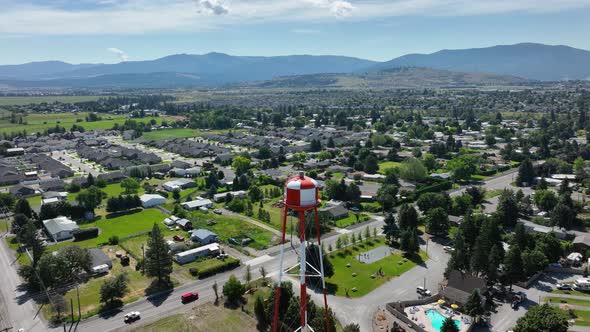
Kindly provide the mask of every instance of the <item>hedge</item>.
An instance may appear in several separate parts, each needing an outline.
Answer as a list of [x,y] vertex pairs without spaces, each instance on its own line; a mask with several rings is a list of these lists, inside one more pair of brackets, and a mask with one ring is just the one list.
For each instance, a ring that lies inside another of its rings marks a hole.
[[431,185],[423,187],[415,191],[415,195],[420,195],[427,192],[439,192],[444,190],[448,190],[452,188],[452,182],[450,181],[443,181],[438,183]]
[[73,233],[74,241],[80,241],[89,239],[97,237],[99,233],[99,229],[95,227],[90,228],[79,229]]
[[194,267],[189,269],[189,272],[194,276],[200,279],[208,277],[215,274],[236,268],[240,265],[240,260],[235,258],[226,258],[221,265],[215,265],[201,269]]

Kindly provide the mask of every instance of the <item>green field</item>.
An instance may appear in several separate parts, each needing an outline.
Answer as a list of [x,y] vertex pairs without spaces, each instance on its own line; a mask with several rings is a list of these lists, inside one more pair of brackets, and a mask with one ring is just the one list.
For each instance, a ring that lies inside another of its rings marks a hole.
[[[161,140],[171,138],[187,138],[207,135],[212,134],[223,134],[228,132],[229,130],[204,130],[185,128],[179,128],[177,129],[168,129],[160,130],[149,132],[143,134],[142,138],[149,140]],[[232,130],[236,132],[241,130]]]
[[172,315],[155,322],[133,329],[134,332],[182,332],[186,331],[199,332],[222,331],[234,331],[253,332],[258,331],[256,327],[257,324],[255,319],[239,309],[230,309],[226,308],[222,305],[217,306],[211,303],[195,306],[187,313]]
[[577,317],[575,320],[575,325],[586,326],[590,326],[590,311],[578,310],[574,310],[574,312]]
[[[241,235],[246,235],[254,240],[248,245],[251,247],[258,250],[265,249],[278,242],[273,233],[257,226],[251,224],[241,219],[218,215],[211,213],[205,213],[198,211],[190,212],[188,219],[192,221],[194,230],[202,228],[207,229],[218,234],[221,240],[227,243],[229,238]],[[210,220],[215,220],[216,225],[207,225]]]
[[358,223],[363,222],[369,219],[368,215],[362,213],[358,213],[358,222],[357,221],[357,217],[354,212],[350,212],[348,216],[348,217],[341,219],[333,221],[335,225],[340,228],[345,228],[354,224]]
[[[30,114],[23,118],[28,124],[16,124],[10,123],[8,118],[4,119],[0,119],[0,133],[5,133],[16,132],[26,130],[28,134],[36,132],[42,132],[47,129],[59,125],[69,130],[74,124],[82,126],[86,130],[110,129],[116,124],[122,125],[125,121],[129,119],[126,115],[121,115],[99,114],[104,120],[91,122],[86,122],[85,118],[88,113],[82,112],[80,113],[66,113],[44,114]],[[148,123],[151,119],[156,119],[157,123],[161,123],[162,120],[173,121],[173,117],[159,117],[155,118],[149,117],[143,118],[134,118],[133,121]],[[80,118],[81,122],[77,122]]]
[[399,162],[389,161],[379,162],[379,173],[384,174],[386,170],[392,168],[398,167],[402,164]]
[[[402,257],[401,255],[393,254],[370,264],[361,263],[355,258],[359,254],[381,246],[386,245],[383,238],[372,238],[370,240],[332,252],[329,256],[334,268],[334,275],[326,280],[330,292],[340,296],[346,296],[346,291],[348,288],[348,296],[353,297],[359,297],[367,294],[386,282],[395,277],[399,276],[417,265],[417,263]],[[420,254],[421,260],[426,260],[428,257],[426,253],[421,250]],[[384,276],[370,277],[378,272],[381,267]],[[356,292],[351,289],[356,288]],[[350,267],[346,266],[350,263]],[[356,272],[356,276],[352,275]]]
[[67,103],[73,103],[98,100],[99,96],[22,96],[24,97],[16,96],[2,96],[0,99],[0,106],[17,105],[26,105],[30,104],[51,103],[58,102]]
[[553,289],[549,291],[549,293],[556,294],[566,294],[580,296],[588,297],[590,301],[590,293],[587,293],[574,290],[563,290]]
[[560,297],[546,297],[542,300],[545,302],[549,302],[550,300],[553,304],[560,303],[574,305],[585,306],[590,307],[590,299],[588,300],[576,299],[572,298]]

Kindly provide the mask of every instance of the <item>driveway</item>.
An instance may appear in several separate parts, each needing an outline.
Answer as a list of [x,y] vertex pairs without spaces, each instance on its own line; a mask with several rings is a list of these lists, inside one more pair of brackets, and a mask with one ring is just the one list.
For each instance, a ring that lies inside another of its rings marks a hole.
[[51,157],[65,165],[69,164],[72,165],[68,167],[72,168],[72,170],[76,171],[78,170],[85,175],[91,174],[95,177],[99,175],[100,172],[88,165],[80,161],[79,159],[71,157],[66,150],[61,150],[59,151],[51,151]]

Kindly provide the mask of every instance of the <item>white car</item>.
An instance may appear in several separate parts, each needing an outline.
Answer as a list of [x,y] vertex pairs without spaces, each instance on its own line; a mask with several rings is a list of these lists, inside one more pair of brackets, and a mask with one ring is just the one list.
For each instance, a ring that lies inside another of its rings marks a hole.
[[455,251],[454,250],[454,248],[450,246],[443,246],[443,250],[448,253],[451,252]]
[[416,289],[417,293],[423,296],[431,296],[431,292],[427,289],[421,286],[418,286]]
[[124,316],[124,322],[126,323],[130,323],[140,319],[140,312],[136,311],[134,311],[129,313]]

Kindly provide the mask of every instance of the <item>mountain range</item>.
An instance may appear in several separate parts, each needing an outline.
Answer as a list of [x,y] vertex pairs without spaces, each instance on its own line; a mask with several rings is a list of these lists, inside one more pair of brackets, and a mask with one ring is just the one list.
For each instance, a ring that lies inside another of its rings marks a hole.
[[[340,86],[343,81],[369,85],[386,85],[393,79],[408,79],[409,71],[394,71],[398,68],[422,68],[412,70],[412,77],[420,83],[419,73],[425,74],[425,83],[443,85],[455,81],[490,83],[513,81],[519,83],[525,80],[549,81],[590,79],[590,51],[564,46],[556,46],[528,43],[457,50],[443,50],[430,54],[409,54],[384,62],[379,62],[344,56],[320,56],[302,55],[280,56],[233,56],[221,53],[210,53],[202,55],[179,54],[148,61],[128,61],[115,64],[71,64],[59,61],[34,62],[20,65],[0,65],[0,87],[9,88],[54,87],[156,87],[194,86],[198,87],[221,86],[229,84],[257,82],[256,86],[289,85],[307,78]],[[439,71],[435,75],[433,71],[426,71],[425,67]],[[479,75],[466,75],[466,73],[479,73]],[[298,78],[285,78],[291,76]]]

